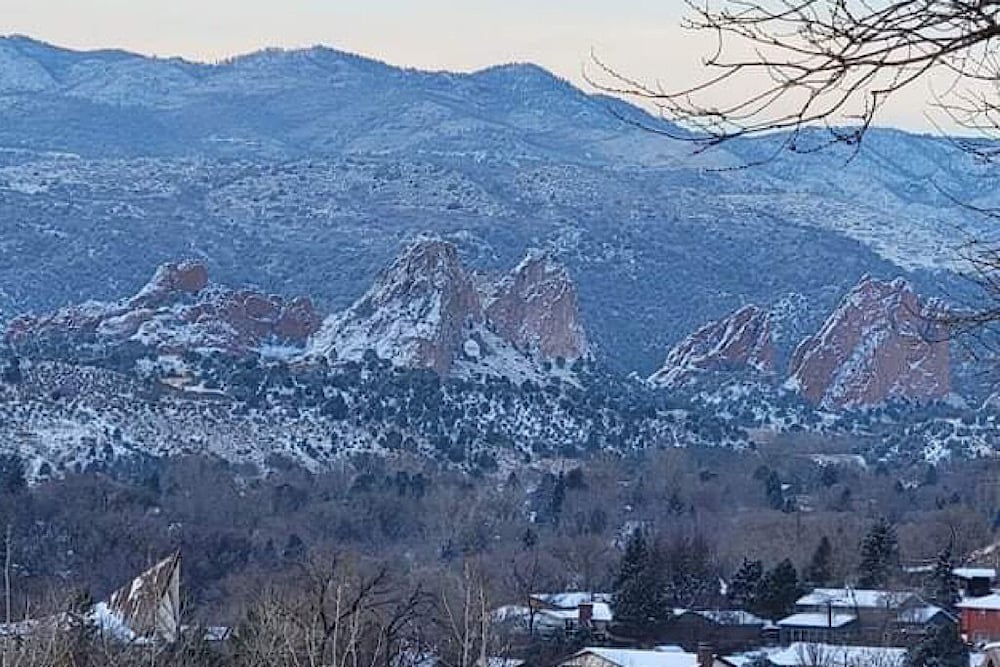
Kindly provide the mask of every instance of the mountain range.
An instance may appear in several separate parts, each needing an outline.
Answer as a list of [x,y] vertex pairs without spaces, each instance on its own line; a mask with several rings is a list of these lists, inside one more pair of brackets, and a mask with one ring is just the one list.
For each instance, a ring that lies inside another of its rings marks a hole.
[[501,66],[470,74],[407,71],[326,48],[262,52],[211,65],[150,58],[114,51],[74,52],[15,36],[0,40],[0,108],[6,121],[0,128],[0,216],[12,230],[0,242],[0,312],[3,318],[136,291],[155,266],[184,256],[203,260],[226,285],[256,284],[265,292],[308,294],[327,312],[352,304],[407,242],[427,232],[455,243],[462,261],[475,270],[497,271],[515,264],[533,247],[547,251],[571,269],[594,354],[620,371],[649,374],[658,367],[667,349],[695,329],[751,302],[767,308],[806,303],[787,342],[777,341],[779,358],[787,358],[800,333],[812,330],[862,275],[908,278],[921,293],[967,303],[977,296],[955,273],[956,244],[990,225],[954,199],[985,205],[997,199],[996,176],[943,139],[876,129],[857,154],[837,150],[773,160],[758,168],[740,169],[772,151],[774,139],[742,142],[697,157],[690,146],[636,126],[663,127],[663,122],[617,100],[585,93],[533,65]]
[[[281,402],[293,394],[317,411],[315,429],[289,440],[275,430],[243,457],[236,442],[208,447],[233,460],[264,460],[269,446],[315,463],[334,439],[339,452],[398,448],[400,441],[466,463],[513,440],[535,453],[581,446],[627,449],[659,442],[751,443],[744,428],[801,426],[814,409],[837,412],[907,400],[919,404],[986,397],[958,346],[942,342],[936,319],[944,309],[982,306],[982,295],[963,275],[957,249],[968,238],[989,236],[995,224],[972,209],[1000,205],[998,176],[944,138],[874,128],[862,145],[791,155],[775,152],[783,136],[735,141],[703,154],[656,131],[684,132],[620,100],[587,93],[531,64],[503,65],[468,74],[408,70],[327,48],[260,52],[213,64],[150,58],[118,51],[77,52],[19,36],[0,40],[0,324],[10,345],[25,361],[27,413],[37,422],[11,437],[76,443],[66,451],[119,450],[130,431],[129,450],[172,451],[170,417],[215,410],[218,430],[189,445],[196,448],[250,428],[253,406],[269,405],[290,420],[297,409]],[[97,404],[63,403],[60,397],[121,386],[128,397],[153,397],[142,429]],[[447,413],[467,420],[463,432],[424,402],[426,392],[443,392]],[[937,429],[926,451],[966,447]],[[190,401],[234,401],[232,416]],[[416,422],[396,414],[401,405],[419,406]],[[69,382],[66,374],[83,364],[85,381]],[[492,445],[469,444],[485,428]],[[715,390],[737,398],[724,410]],[[362,416],[342,423],[344,405]],[[338,390],[321,389],[327,371]],[[822,139],[806,132],[799,148]],[[524,416],[506,415],[516,402]]]

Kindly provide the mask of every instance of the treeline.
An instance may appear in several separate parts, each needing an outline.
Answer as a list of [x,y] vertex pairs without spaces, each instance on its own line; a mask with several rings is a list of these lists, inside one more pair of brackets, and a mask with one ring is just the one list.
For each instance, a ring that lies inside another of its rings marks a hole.
[[[496,621],[493,610],[505,600],[526,603],[529,593],[545,589],[539,550],[528,546],[501,568],[484,553],[461,558],[453,567],[415,562],[406,553],[392,558],[377,558],[350,551],[311,550],[276,571],[248,567],[226,592],[230,615],[226,627],[216,627],[187,615],[180,639],[174,643],[122,641],[115,628],[87,622],[91,598],[74,590],[64,595],[23,635],[0,638],[5,664],[15,667],[188,666],[194,667],[331,665],[338,667],[466,667],[488,664],[489,659],[515,657],[543,667],[555,664],[592,640],[585,635],[528,636]],[[711,546],[699,540],[672,542],[637,528],[619,553],[611,587],[615,614],[614,635],[630,643],[652,644],[669,625],[673,606],[683,599],[698,607],[708,601],[785,613],[804,589],[787,557],[765,571],[759,561],[745,561],[730,581],[728,590],[719,590]],[[908,651],[905,667],[966,667],[969,655],[953,624],[937,627]],[[861,574],[878,572],[882,564],[895,564],[898,553],[890,523],[878,521],[861,542]]]
[[335,471],[314,474],[276,459],[273,472],[262,477],[256,469],[198,457],[146,461],[141,465],[75,474],[30,486],[25,482],[23,462],[11,454],[0,458],[0,525],[11,525],[15,617],[45,605],[50,590],[80,588],[98,600],[163,555],[179,548],[183,551],[185,587],[197,620],[231,622],[238,614],[231,601],[250,576],[282,576],[314,553],[346,552],[456,575],[471,558],[498,576],[529,581],[522,586],[502,585],[496,603],[514,603],[533,590],[612,590],[629,537],[639,528],[662,549],[673,605],[680,606],[719,605],[719,579],[731,581],[747,560],[769,573],[787,559],[806,584],[858,582],[865,554],[859,546],[877,525],[891,526],[897,562],[932,562],[951,540],[955,559],[995,540],[998,495],[988,493],[995,477],[975,462],[905,469],[822,463],[787,448],[737,452],[721,449],[655,449],[628,457],[608,456],[541,467],[521,465],[499,475],[476,477],[416,458],[391,460],[359,454]]

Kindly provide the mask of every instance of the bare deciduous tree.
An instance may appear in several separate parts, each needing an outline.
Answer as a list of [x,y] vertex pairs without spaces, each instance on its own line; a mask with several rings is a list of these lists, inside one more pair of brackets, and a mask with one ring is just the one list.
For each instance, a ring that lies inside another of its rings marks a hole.
[[[689,0],[690,16],[684,20],[687,28],[716,36],[716,49],[704,62],[711,75],[691,88],[675,89],[630,78],[597,58],[589,79],[600,89],[653,103],[668,119],[680,121],[697,132],[684,137],[712,146],[733,138],[786,130],[781,148],[797,150],[800,131],[818,124],[826,126],[832,141],[857,144],[885,102],[920,81],[935,84],[934,105],[961,127],[995,138],[1000,127],[1000,4],[997,0],[708,0],[702,3]],[[1000,148],[983,142],[966,142],[964,147],[986,158],[998,156]],[[740,92],[733,101],[719,102],[730,97],[729,91]]]

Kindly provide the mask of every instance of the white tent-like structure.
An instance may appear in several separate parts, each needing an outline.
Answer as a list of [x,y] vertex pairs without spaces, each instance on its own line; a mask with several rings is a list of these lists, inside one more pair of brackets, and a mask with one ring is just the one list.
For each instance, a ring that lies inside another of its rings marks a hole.
[[178,638],[180,630],[180,551],[168,556],[110,595],[107,601],[96,605],[93,614],[95,622],[103,631],[122,635],[121,639],[137,639],[173,642]]
[[67,628],[82,622],[87,623],[108,638],[128,643],[175,642],[180,635],[180,551],[160,561],[81,615],[66,612],[45,618],[29,619],[7,625],[0,624],[0,640],[24,637],[46,630]]

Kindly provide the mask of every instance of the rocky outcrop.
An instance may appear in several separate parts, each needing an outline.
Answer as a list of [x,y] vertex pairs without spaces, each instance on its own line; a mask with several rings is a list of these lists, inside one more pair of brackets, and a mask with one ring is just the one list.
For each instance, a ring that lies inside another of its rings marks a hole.
[[496,281],[477,281],[461,264],[454,244],[436,239],[422,239],[411,244],[376,281],[373,287],[344,313],[329,317],[311,343],[311,352],[335,360],[358,360],[369,350],[399,366],[433,369],[442,375],[454,372],[456,365],[478,364],[502,375],[515,368],[522,378],[526,367],[539,359],[574,359],[586,354],[586,341],[578,315],[575,289],[566,270],[546,255],[532,254],[510,274]]
[[486,315],[498,334],[519,349],[546,358],[576,359],[587,354],[587,343],[579,317],[576,289],[565,266],[555,262],[549,254],[532,252],[508,275],[492,286],[486,301]]
[[443,375],[450,371],[456,354],[471,330],[483,322],[482,306],[471,278],[463,268],[453,244],[438,240],[422,240],[412,244],[378,277],[374,286],[346,312],[329,318],[311,345],[314,352],[338,360],[359,360],[368,349],[397,365],[432,369]]
[[663,386],[676,386],[704,371],[755,371],[763,373],[773,373],[775,352],[768,313],[753,305],[748,305],[722,319],[706,325],[671,349],[662,368],[649,378],[652,383]]
[[166,305],[175,300],[180,295],[185,294],[189,295],[196,294],[208,286],[209,281],[207,268],[203,263],[187,261],[177,264],[169,263],[160,265],[151,280],[133,297],[127,302],[132,309],[145,308],[153,308]]
[[302,347],[310,336],[318,330],[321,321],[308,298],[301,297],[290,300],[249,290],[234,290],[209,283],[207,267],[197,261],[161,265],[151,280],[133,297],[114,303],[91,302],[61,309],[53,313],[39,316],[22,316],[11,321],[4,337],[15,349],[43,344],[90,345],[110,348],[128,342],[139,344],[161,353],[181,353],[185,351],[217,350],[236,355],[252,354],[269,342]]
[[943,398],[950,392],[950,370],[947,328],[940,322],[938,305],[921,300],[909,284],[901,279],[886,283],[866,276],[844,299],[826,321],[818,333],[802,342],[792,355],[789,383],[814,403],[833,408],[853,408],[877,405],[889,399],[925,402]]

